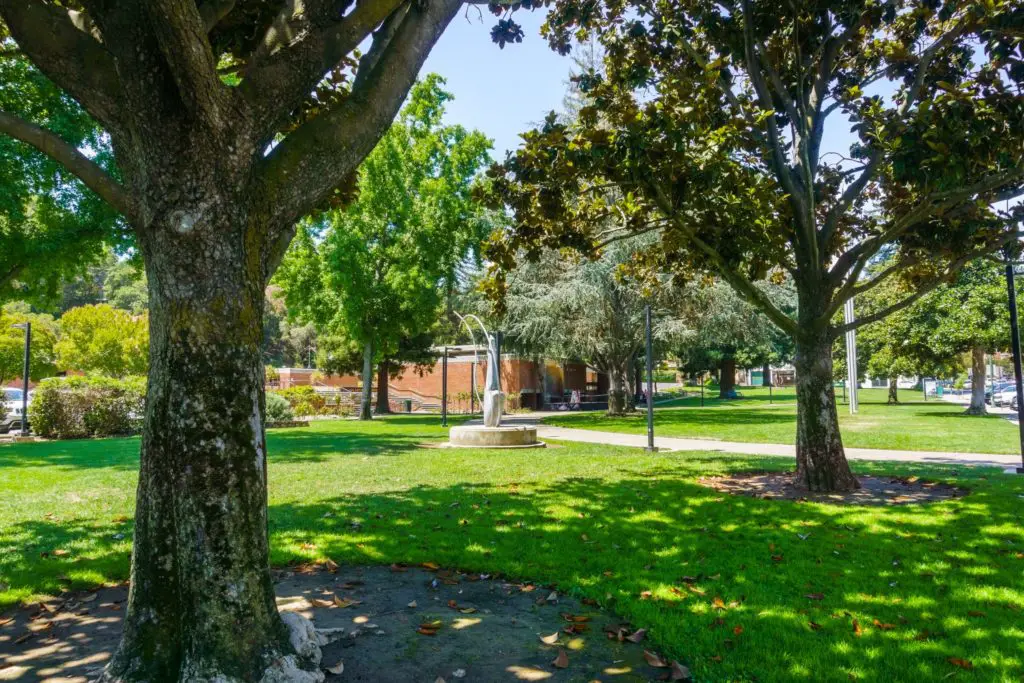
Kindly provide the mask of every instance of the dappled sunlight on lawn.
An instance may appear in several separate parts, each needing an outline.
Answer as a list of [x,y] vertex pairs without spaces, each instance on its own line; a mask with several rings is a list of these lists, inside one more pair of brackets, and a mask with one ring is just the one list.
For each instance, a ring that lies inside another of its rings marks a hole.
[[[970,661],[980,679],[1014,679],[1024,675],[1020,628],[1024,607],[1024,482],[986,470],[924,468],[911,464],[857,463],[859,473],[931,477],[970,489],[968,497],[933,504],[865,508],[731,496],[698,485],[697,478],[742,471],[788,469],[786,460],[697,453],[657,453],[582,444],[529,452],[420,449],[415,444],[444,437],[437,425],[392,420],[369,427],[350,422],[311,428],[305,433],[270,435],[270,529],[274,564],[330,558],[339,563],[379,564],[428,562],[549,584],[607,605],[638,626],[647,627],[653,643],[689,665],[700,679],[785,680],[937,680],[960,670],[949,658]],[[126,578],[131,522],[114,520],[131,513],[131,478],[124,496],[108,506],[55,507],[32,495],[30,481],[12,504],[22,511],[0,520],[0,580],[13,586],[7,598],[60,589],[65,574],[75,585]],[[65,487],[86,489],[107,482],[102,470],[88,469]],[[68,555],[41,557],[42,550],[69,548]]]

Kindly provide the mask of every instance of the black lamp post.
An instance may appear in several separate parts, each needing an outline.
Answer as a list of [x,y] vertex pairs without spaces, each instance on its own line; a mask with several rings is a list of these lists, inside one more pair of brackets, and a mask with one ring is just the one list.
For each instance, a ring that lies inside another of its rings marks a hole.
[[647,444],[646,451],[653,452],[657,450],[654,444],[653,407],[653,354],[651,308],[649,304],[645,308],[646,347],[647,397]]
[[1017,473],[1024,474],[1024,387],[1022,381],[1021,347],[1020,342],[1016,296],[1014,266],[1013,261],[1007,260],[1005,271],[1006,275],[1011,329],[1011,337],[1017,401],[1017,412],[1022,460],[1022,466],[1016,468]]
[[24,329],[25,333],[23,365],[23,383],[22,402],[21,425],[21,435],[26,438],[29,434],[27,409],[29,389],[30,363],[31,327],[31,322],[27,322],[12,325],[13,328]]
[[444,348],[442,360],[442,392],[441,415],[441,421],[442,427],[447,427],[447,383],[448,361],[448,348],[446,345]]

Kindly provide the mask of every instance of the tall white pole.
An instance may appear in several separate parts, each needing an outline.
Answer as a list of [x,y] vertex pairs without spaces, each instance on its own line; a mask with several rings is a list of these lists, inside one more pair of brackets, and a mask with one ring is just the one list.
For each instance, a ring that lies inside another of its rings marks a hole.
[[[851,414],[856,414],[858,409],[858,381],[856,339],[856,332],[851,329],[846,334],[846,352],[848,376],[847,382],[849,387],[849,408]],[[855,322],[853,297],[844,303],[844,318],[847,326]]]

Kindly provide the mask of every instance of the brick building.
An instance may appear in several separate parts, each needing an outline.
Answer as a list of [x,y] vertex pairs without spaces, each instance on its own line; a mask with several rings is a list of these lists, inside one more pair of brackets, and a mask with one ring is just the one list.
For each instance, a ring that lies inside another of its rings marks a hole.
[[[608,389],[607,377],[581,363],[525,358],[503,353],[501,361],[501,385],[506,394],[509,408],[523,407],[536,409],[564,403],[573,391],[579,391],[582,399],[605,400]],[[455,411],[470,409],[473,389],[481,390],[485,381],[486,357],[484,348],[465,345],[448,347],[448,385],[449,409]],[[389,382],[390,400],[397,403],[410,398],[417,407],[439,410],[442,393],[442,363],[440,358],[432,368],[420,375],[413,366],[406,367],[401,375]],[[355,375],[324,376],[315,369],[299,368],[279,368],[277,385],[281,388],[312,384],[322,388],[358,392],[362,385],[360,377]]]

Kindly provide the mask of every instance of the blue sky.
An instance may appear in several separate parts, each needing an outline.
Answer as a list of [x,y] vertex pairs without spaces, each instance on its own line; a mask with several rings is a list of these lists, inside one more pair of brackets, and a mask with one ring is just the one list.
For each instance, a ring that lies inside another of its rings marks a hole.
[[480,130],[495,141],[495,160],[502,160],[506,151],[518,146],[520,133],[531,128],[553,109],[560,111],[572,60],[560,56],[549,48],[539,32],[545,12],[516,12],[516,18],[523,26],[526,36],[523,43],[510,45],[501,50],[491,40],[489,32],[496,19],[482,7],[480,12],[472,6],[453,20],[427,60],[422,73],[435,72],[445,77],[456,100],[448,105],[447,121]]
[[[546,14],[542,11],[520,11],[515,17],[523,26],[525,37],[523,42],[500,49],[491,40],[489,32],[496,19],[483,8],[479,11],[471,6],[454,19],[428,58],[421,73],[435,72],[445,77],[455,100],[448,105],[447,120],[483,132],[494,141],[494,159],[503,160],[505,152],[518,147],[520,133],[533,127],[551,110],[561,111],[572,60],[553,52],[538,32]],[[823,154],[832,151],[846,153],[856,137],[849,132],[849,123],[839,116],[832,116],[828,122],[822,148]],[[882,94],[891,87],[882,86]]]

